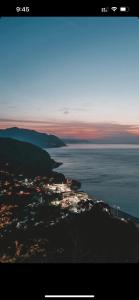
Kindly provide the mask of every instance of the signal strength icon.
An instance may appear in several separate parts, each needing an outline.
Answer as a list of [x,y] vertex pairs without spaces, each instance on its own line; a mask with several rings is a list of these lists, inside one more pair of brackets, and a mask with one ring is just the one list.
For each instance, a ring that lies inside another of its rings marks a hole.
[[117,7],[111,7],[111,11],[112,10],[115,12],[117,9]]
[[101,12],[105,13],[108,12],[109,8],[107,7],[103,8],[101,8]]

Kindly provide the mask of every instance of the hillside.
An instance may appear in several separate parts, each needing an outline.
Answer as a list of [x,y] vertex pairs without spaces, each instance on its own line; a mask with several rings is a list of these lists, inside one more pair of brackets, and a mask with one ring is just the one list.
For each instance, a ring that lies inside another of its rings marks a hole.
[[36,146],[29,143],[19,141],[11,139],[12,138],[0,138],[0,166],[4,168],[6,163],[7,165],[8,170],[16,174],[22,173],[28,175],[45,175],[52,171],[52,169],[57,167],[62,163],[58,163],[54,161],[46,151]]
[[0,132],[0,137],[13,138],[22,141],[31,143],[42,148],[49,148],[65,146],[65,144],[61,139],[54,135],[50,135],[43,133],[38,132],[33,130],[19,128],[17,127],[11,127],[13,128],[1,129]]
[[[35,198],[33,195],[25,198],[19,197],[13,197],[12,202],[10,197],[5,203],[5,198],[1,198],[0,224],[0,263],[87,263],[135,263],[139,262],[139,232],[135,225],[129,220],[119,219],[112,216],[111,211],[108,205],[104,203],[79,202],[80,208],[86,207],[86,211],[77,214],[69,211],[69,209],[62,209],[58,206],[53,205],[49,195],[41,201],[41,196],[37,195]],[[57,198],[53,193],[53,200]]]

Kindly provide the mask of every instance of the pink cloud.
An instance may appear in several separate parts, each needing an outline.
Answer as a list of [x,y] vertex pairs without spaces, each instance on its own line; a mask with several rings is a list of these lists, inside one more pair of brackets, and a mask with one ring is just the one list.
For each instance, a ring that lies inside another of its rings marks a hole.
[[88,139],[96,139],[113,136],[121,135],[125,134],[135,136],[139,136],[139,125],[133,125],[112,123],[108,123],[80,122],[72,121],[74,122],[57,122],[59,121],[53,122],[37,121],[33,120],[25,121],[26,120],[21,120],[1,119],[0,122],[0,128],[6,128],[16,126],[22,128],[26,128],[48,133],[57,135],[61,137],[72,137]]

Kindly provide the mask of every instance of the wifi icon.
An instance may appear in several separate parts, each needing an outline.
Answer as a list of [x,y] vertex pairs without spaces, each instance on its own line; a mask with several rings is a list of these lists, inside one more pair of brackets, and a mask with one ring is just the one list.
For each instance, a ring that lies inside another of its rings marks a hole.
[[117,9],[117,7],[111,7],[111,9],[115,12]]

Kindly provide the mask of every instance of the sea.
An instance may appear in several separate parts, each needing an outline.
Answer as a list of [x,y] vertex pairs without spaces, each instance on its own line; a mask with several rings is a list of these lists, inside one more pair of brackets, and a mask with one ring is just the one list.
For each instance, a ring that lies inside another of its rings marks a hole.
[[81,190],[88,193],[90,197],[94,197],[98,200],[102,200],[109,204],[113,207],[117,207],[121,210],[138,218],[139,218],[139,145],[105,144],[70,144],[65,147],[47,149],[52,158],[57,161],[64,163],[55,170],[62,173],[69,178],[75,179],[81,182]]

